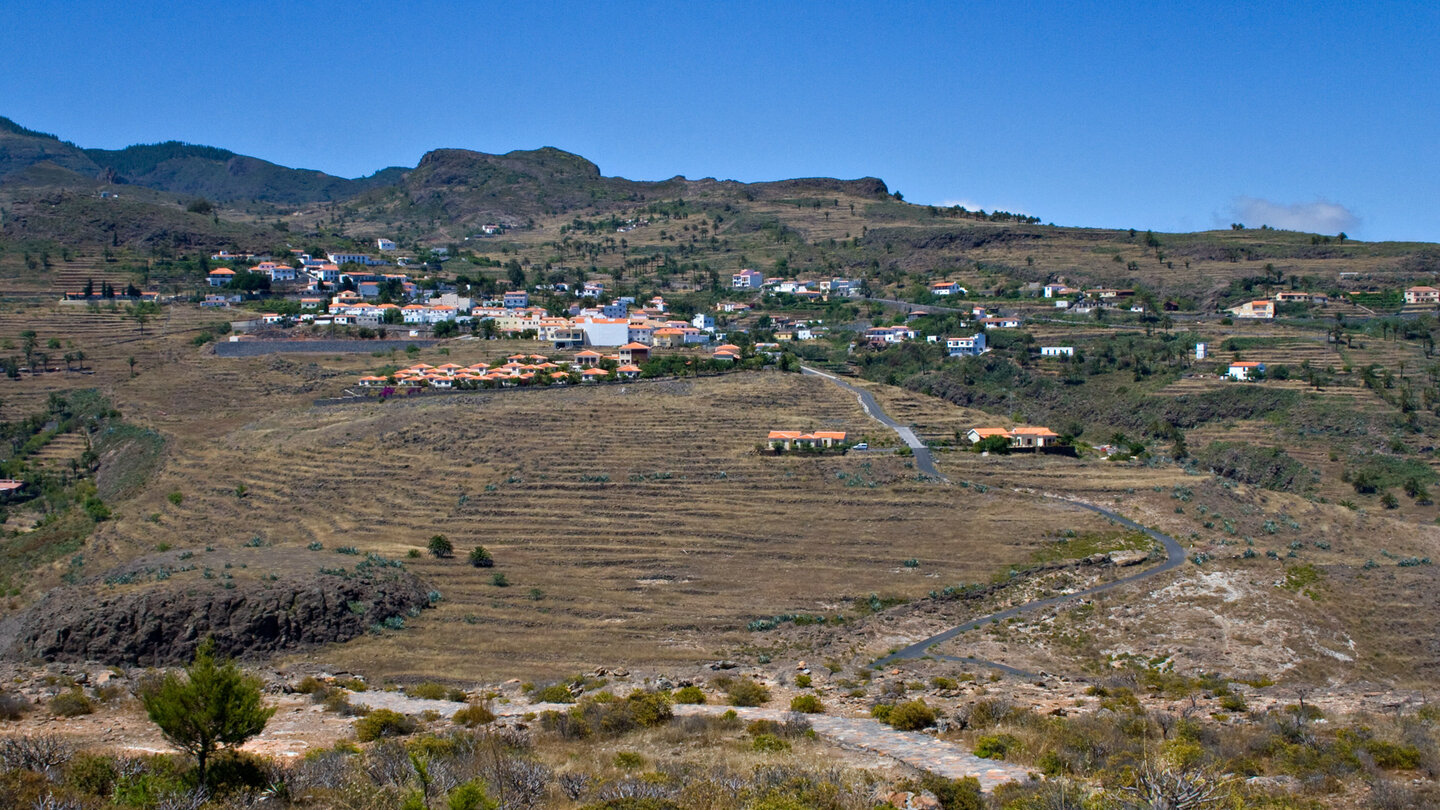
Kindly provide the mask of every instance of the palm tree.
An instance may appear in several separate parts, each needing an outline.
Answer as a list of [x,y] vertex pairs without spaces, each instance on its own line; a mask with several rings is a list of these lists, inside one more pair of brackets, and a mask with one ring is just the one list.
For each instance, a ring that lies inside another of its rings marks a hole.
[[26,330],[20,334],[24,342],[23,345],[28,367],[29,367],[33,375],[35,373],[33,360],[38,343],[38,334],[33,330]]

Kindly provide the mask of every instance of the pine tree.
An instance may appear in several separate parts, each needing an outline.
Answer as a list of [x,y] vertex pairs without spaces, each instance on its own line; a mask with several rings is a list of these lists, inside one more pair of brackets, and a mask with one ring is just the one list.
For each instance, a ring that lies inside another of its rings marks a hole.
[[258,680],[241,672],[232,660],[215,661],[213,639],[207,639],[199,648],[183,679],[175,673],[168,673],[158,686],[141,696],[149,719],[158,725],[167,740],[196,759],[199,782],[207,785],[207,766],[216,752],[225,747],[236,747],[262,731],[276,709],[262,707],[261,686]]

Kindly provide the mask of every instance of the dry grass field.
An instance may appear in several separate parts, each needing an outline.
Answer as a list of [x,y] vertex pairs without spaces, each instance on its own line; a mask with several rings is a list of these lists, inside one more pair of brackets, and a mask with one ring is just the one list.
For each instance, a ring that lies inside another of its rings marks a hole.
[[[159,416],[157,426],[176,437],[167,467],[142,496],[98,532],[95,553],[118,558],[156,546],[240,546],[255,536],[280,547],[325,546],[314,554],[316,568],[346,564],[338,545],[400,558],[440,532],[456,543],[456,559],[407,561],[446,597],[404,631],[365,639],[323,654],[326,662],[393,677],[562,674],[602,663],[666,665],[712,659],[747,643],[746,622],[781,612],[850,613],[846,599],[876,593],[914,598],[944,584],[981,580],[1030,555],[1060,527],[1101,526],[1099,519],[1026,496],[921,483],[903,457],[776,457],[755,453],[756,444],[770,428],[871,430],[855,401],[821,379],[773,373],[580,389],[476,393],[411,402],[308,408],[277,380],[293,373],[262,357],[224,371],[223,385],[196,391],[185,412],[217,414],[208,436],[202,418],[183,427]],[[179,392],[137,381],[120,386],[119,395],[163,399]],[[498,563],[494,571],[469,567],[463,555],[477,543],[491,549]],[[509,587],[492,585],[493,572],[505,573]],[[184,496],[179,506],[165,498],[172,490]]]

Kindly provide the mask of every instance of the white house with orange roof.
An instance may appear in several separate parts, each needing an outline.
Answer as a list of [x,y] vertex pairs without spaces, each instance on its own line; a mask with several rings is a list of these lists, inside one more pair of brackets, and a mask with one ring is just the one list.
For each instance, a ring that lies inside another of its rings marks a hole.
[[987,352],[985,332],[980,332],[968,337],[946,337],[947,356],[954,357],[975,356]]
[[632,379],[636,378],[641,374],[641,370],[639,366],[632,364],[620,365],[616,370],[617,376],[626,379]]
[[1263,377],[1265,370],[1265,364],[1255,361],[1234,361],[1229,364],[1226,376],[1233,380],[1242,381],[1249,381]]
[[1251,319],[1273,319],[1275,315],[1274,302],[1269,300],[1253,300],[1227,310],[1233,317]]
[[632,320],[628,328],[628,332],[629,342],[641,343],[647,345],[651,345],[653,340],[656,328],[652,323],[646,322],[636,322]]
[[619,347],[618,352],[618,359],[620,363],[627,364],[643,362],[649,359],[649,356],[651,347],[645,344],[637,342],[632,342]]
[[678,348],[684,345],[686,332],[682,329],[671,327],[664,327],[654,331],[652,338],[652,345],[662,348]]
[[752,269],[745,269],[733,274],[732,275],[732,289],[743,290],[757,290],[762,288],[765,280],[763,274],[756,270]]
[[1409,304],[1417,304],[1440,305],[1440,289],[1430,286],[1414,286],[1404,290],[1404,303]]
[[1010,429],[999,427],[989,427],[973,428],[966,433],[967,439],[974,445],[989,438],[1000,437],[1007,439],[1010,447],[1016,449],[1039,449],[1057,444],[1060,436],[1045,426],[1020,426]]
[[628,318],[605,318],[588,317],[576,319],[571,326],[584,332],[586,344],[592,346],[618,347],[630,342],[630,322]]
[[235,272],[228,268],[218,268],[209,272],[207,279],[210,287],[223,287],[230,283],[235,277]]
[[818,447],[831,448],[844,443],[847,435],[844,431],[818,431],[810,432],[773,430],[768,432],[767,441],[771,449],[777,450],[782,449],[788,450],[800,447]]

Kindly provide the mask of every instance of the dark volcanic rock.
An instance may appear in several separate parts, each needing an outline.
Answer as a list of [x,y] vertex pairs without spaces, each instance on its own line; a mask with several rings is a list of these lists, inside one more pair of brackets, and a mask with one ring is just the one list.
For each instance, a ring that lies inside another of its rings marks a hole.
[[[214,637],[219,652],[231,656],[266,654],[299,647],[347,640],[364,633],[370,625],[429,606],[429,590],[416,576],[395,568],[383,568],[345,577],[302,570],[317,564],[312,555],[309,566],[276,565],[276,580],[265,577],[225,580],[166,574],[160,581],[145,582],[145,573],[172,569],[173,554],[138,560],[89,583],[52,590],[20,617],[5,648],[9,657],[67,661],[96,661],[113,665],[161,665],[190,661],[197,645],[208,636]],[[112,585],[117,579],[138,584]]]

